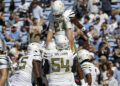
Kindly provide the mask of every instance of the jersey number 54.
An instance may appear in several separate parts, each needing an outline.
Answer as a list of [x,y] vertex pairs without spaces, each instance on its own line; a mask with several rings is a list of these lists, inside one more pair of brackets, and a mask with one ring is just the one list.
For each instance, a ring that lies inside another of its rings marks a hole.
[[61,67],[62,68],[63,68],[67,69],[64,71],[67,72],[69,71],[69,60],[66,60],[66,64],[64,64],[64,59],[62,58],[53,58],[51,59],[52,63],[52,71],[55,72],[60,72]]

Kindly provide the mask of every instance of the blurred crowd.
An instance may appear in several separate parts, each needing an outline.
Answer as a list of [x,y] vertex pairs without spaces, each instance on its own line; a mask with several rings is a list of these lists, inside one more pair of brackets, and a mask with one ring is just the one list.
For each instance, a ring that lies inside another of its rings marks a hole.
[[[118,82],[120,86],[120,7],[117,9],[112,9],[111,3],[112,4],[117,3],[117,0],[74,0],[74,3],[71,9],[75,12],[75,16],[81,25],[85,27],[88,32],[91,39],[88,40],[88,38],[87,34],[73,24],[72,29],[74,33],[74,43],[76,47],[76,50],[85,48],[89,50],[95,57],[96,66],[100,69],[100,74],[98,78],[98,83],[107,86],[104,81],[108,79],[107,72],[107,70],[111,68],[113,71],[113,75],[110,70],[110,72]],[[14,65],[12,66],[15,66],[21,55],[24,55],[26,51],[27,47],[28,44],[32,42],[41,42],[46,41],[47,34],[49,26],[49,24],[45,22],[50,21],[45,19],[44,18],[44,13],[46,8],[51,8],[51,7],[55,0],[34,0],[30,2],[26,2],[25,0],[21,0],[21,4],[18,5],[20,6],[15,6],[15,0],[11,0],[8,12],[5,12],[5,3],[3,2],[7,0],[0,0],[0,38],[5,41],[7,48],[7,52],[10,57],[11,55],[11,59]],[[10,14],[10,18],[6,21],[4,17],[4,14]],[[15,53],[16,55],[17,56],[12,56],[9,52]],[[68,3],[71,3],[73,0],[68,0],[67,4]],[[89,43],[89,44],[85,42],[88,41]]]

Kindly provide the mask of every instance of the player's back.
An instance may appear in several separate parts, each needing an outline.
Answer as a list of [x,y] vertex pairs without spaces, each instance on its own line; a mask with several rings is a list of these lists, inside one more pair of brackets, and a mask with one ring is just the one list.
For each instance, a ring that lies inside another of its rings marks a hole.
[[47,58],[49,62],[50,68],[50,73],[60,74],[61,73],[71,72],[71,69],[73,65],[73,54],[71,50],[67,50],[57,51],[47,50],[49,51],[46,51],[45,55]]
[[[91,82],[92,86],[96,86],[97,85],[96,81],[97,82],[96,80],[98,73],[99,75],[98,71],[99,73],[98,69],[93,63],[89,62],[85,62],[80,66],[82,67],[85,74],[88,73],[86,72],[91,73],[92,83]],[[89,71],[90,72],[88,72],[88,71]]]
[[64,50],[60,51],[51,51],[53,52],[48,51],[47,56],[48,56],[47,58],[49,62],[50,69],[50,73],[48,79],[49,86],[76,86],[74,79],[74,76],[72,72],[71,71],[73,64],[73,52],[70,50]]
[[[13,76],[12,75],[10,79],[11,81],[9,82],[13,84],[11,85],[17,86],[15,85],[21,86],[25,85],[29,86],[33,85],[31,83],[32,77],[33,65],[32,64],[33,60],[39,60],[40,58],[40,56],[32,55],[25,55],[27,56],[22,56],[19,61],[18,64],[18,70],[16,71],[15,72]],[[19,82],[20,84],[21,85],[18,84]]]

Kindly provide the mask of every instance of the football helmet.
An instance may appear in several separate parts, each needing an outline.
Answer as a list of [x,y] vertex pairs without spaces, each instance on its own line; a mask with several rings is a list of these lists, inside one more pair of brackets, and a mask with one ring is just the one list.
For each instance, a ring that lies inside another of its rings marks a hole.
[[70,48],[69,47],[69,41],[65,35],[56,35],[55,38],[56,47],[58,50],[62,50]]
[[52,8],[53,15],[59,15],[63,14],[64,10],[65,10],[64,5],[64,3],[60,0],[58,0],[54,2]]
[[50,42],[47,49],[50,50],[56,50],[56,45],[54,41],[53,41],[51,42]]
[[80,63],[85,60],[89,60],[91,56],[90,57],[90,52],[89,51],[85,49],[82,49],[78,51],[77,54],[78,59],[79,63]]
[[41,55],[40,48],[41,50],[41,47],[39,43],[34,42],[32,43],[31,43],[28,45],[27,52],[32,55]]

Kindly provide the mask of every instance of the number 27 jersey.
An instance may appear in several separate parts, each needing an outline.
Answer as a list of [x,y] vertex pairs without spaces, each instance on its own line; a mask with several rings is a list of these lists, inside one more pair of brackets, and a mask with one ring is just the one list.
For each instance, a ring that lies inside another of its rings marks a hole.
[[73,52],[70,50],[64,50],[60,51],[57,51],[53,52],[55,51],[49,52],[48,50],[48,53],[46,53],[48,61],[49,61],[50,69],[50,73],[60,73],[61,72],[62,73],[71,72],[71,71],[73,64]]

